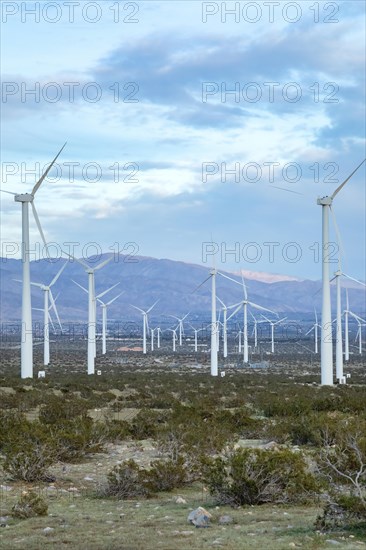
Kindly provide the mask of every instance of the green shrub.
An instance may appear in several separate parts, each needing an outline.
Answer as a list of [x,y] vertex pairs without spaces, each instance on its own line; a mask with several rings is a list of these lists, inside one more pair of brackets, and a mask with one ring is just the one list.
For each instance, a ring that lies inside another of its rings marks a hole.
[[334,502],[328,502],[325,506],[322,513],[316,519],[315,524],[315,528],[324,532],[338,530],[342,530],[354,527],[362,527],[366,528],[366,511],[365,502],[355,495],[348,495],[344,494],[337,497]]
[[106,440],[106,430],[103,422],[95,422],[89,417],[76,418],[66,421],[58,427],[53,427],[51,431],[52,437],[55,443],[58,460],[69,462],[78,461],[86,455],[102,451]]
[[48,512],[48,506],[45,500],[39,495],[38,495],[33,491],[24,491],[21,496],[18,502],[13,505],[11,512],[12,516],[16,518],[23,519],[38,516],[46,516]]
[[46,481],[52,479],[48,473],[48,469],[57,459],[54,443],[45,429],[39,422],[29,422],[22,415],[15,418],[15,422],[7,426],[6,436],[3,442],[2,449],[3,456],[2,463],[5,472],[9,474],[12,478],[30,482],[42,480]]
[[113,496],[119,499],[126,499],[146,497],[150,496],[150,492],[146,486],[145,479],[145,473],[134,460],[128,460],[116,466],[108,473],[107,480],[107,484],[105,488],[101,490],[101,496]]
[[291,503],[304,501],[318,489],[315,479],[307,470],[306,463],[300,454],[285,450],[240,449],[230,454],[227,459],[221,457],[206,461],[204,465],[205,469],[204,478],[212,495],[218,503],[236,506],[247,504],[254,505],[266,503]]
[[145,472],[145,486],[153,493],[165,491],[169,491],[184,486],[188,479],[188,475],[185,464],[184,457],[180,457],[176,460],[170,460],[162,461],[164,460],[153,461],[151,464],[150,469]]
[[77,417],[86,417],[89,406],[87,402],[75,398],[70,400],[53,396],[49,399],[47,403],[41,406],[39,412],[39,420],[45,424],[59,425],[66,421],[74,419]]

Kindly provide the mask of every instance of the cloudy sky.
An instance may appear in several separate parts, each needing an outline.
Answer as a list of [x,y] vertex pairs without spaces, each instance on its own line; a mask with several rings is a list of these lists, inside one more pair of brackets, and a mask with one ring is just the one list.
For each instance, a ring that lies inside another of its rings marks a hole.
[[[359,1],[317,2],[222,2],[180,1],[104,2],[2,2],[2,188],[18,192],[31,191],[37,174],[68,141],[55,166],[38,191],[35,201],[47,240],[67,249],[79,256],[109,250],[211,265],[211,249],[217,251],[215,264],[233,271],[242,269],[285,274],[302,278],[320,278],[319,247],[321,236],[321,210],[315,199],[331,193],[365,157],[365,58],[365,4]],[[354,277],[365,279],[365,168],[364,164],[334,201],[334,211],[342,238],[345,270]],[[21,235],[21,208],[9,195],[1,194],[1,256],[15,254]],[[32,245],[40,240],[31,217]]]

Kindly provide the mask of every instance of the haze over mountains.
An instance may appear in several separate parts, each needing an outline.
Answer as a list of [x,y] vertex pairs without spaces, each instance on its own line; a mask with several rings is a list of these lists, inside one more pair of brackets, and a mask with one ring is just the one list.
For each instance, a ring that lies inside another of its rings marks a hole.
[[[193,317],[209,318],[210,313],[211,287],[209,279],[198,290],[194,291],[209,275],[210,267],[163,259],[140,257],[116,256],[112,261],[96,273],[95,277],[97,294],[120,281],[119,285],[103,298],[106,302],[123,290],[124,294],[113,303],[108,310],[108,319],[135,319],[140,317],[140,313],[130,307],[130,303],[146,309],[158,300],[153,317],[163,314],[184,315],[190,311]],[[243,271],[246,280],[249,300],[276,312],[296,315],[301,313],[313,318],[314,305],[319,313],[321,308],[321,281],[299,280],[283,275]],[[72,278],[86,288],[88,283],[87,276],[81,265],[74,261],[70,261],[53,288],[54,297],[58,294],[57,306],[62,321],[87,321],[87,294],[73,283]],[[0,302],[2,322],[15,322],[21,319],[21,284],[13,280],[22,278],[22,260],[0,258]],[[31,281],[40,283],[49,284],[65,260],[59,259],[54,261],[40,260],[31,262]],[[228,305],[236,303],[242,299],[243,295],[241,287],[218,275],[217,280],[217,296]],[[352,283],[344,281],[348,288],[350,309],[356,313],[364,315],[366,310],[366,296],[365,289]],[[43,308],[43,293],[38,287],[32,287],[32,307]],[[97,258],[96,263],[89,259],[88,263],[93,267],[110,256],[106,254]],[[41,312],[33,311],[33,320],[39,320],[43,317]],[[333,284],[332,288],[333,310],[335,316],[335,289]],[[241,282],[240,276],[220,270]],[[343,308],[345,305],[345,292],[343,292]]]

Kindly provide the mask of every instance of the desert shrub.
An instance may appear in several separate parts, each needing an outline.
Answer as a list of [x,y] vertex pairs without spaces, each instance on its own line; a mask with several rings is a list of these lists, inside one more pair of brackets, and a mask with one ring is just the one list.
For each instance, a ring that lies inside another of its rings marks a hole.
[[165,418],[163,414],[153,411],[146,409],[141,409],[138,414],[134,417],[130,427],[130,436],[134,439],[140,440],[155,437],[157,433],[159,424],[162,424]]
[[127,438],[130,434],[130,426],[128,422],[119,420],[105,418],[104,425],[105,436],[107,440],[114,443],[122,440]]
[[101,422],[94,422],[88,417],[79,418],[77,417],[51,429],[52,437],[55,443],[56,452],[58,460],[69,462],[78,461],[86,455],[102,451],[105,442],[107,438],[104,424]]
[[[333,496],[337,498],[343,497],[344,494],[350,494],[351,497],[356,496],[363,504],[366,510],[366,423],[356,419],[349,419],[340,422],[335,436],[330,438],[327,430],[324,431],[322,446],[315,458],[317,462],[317,466],[320,474],[330,481],[333,489]],[[343,490],[342,485],[346,488],[347,493]]]
[[228,411],[217,411],[214,409],[203,408],[197,405],[191,406],[176,404],[173,408],[172,412],[160,430],[157,436],[158,445],[161,450],[173,445],[172,450],[176,449],[181,453],[187,454],[198,457],[202,454],[217,452],[221,450],[227,443],[235,438],[235,430],[233,427],[235,423],[235,416]]
[[48,506],[45,500],[39,495],[33,491],[24,491],[21,496],[18,502],[13,505],[11,512],[12,516],[16,518],[23,519],[38,516],[46,516],[48,512]]
[[145,472],[145,479],[144,483],[149,490],[153,493],[165,491],[169,491],[181,487],[187,483],[188,479],[188,473],[186,467],[185,461],[183,457],[179,457],[175,460],[161,460],[153,461],[150,466],[150,469]]
[[269,503],[292,503],[305,501],[311,493],[312,497],[318,488],[315,478],[307,471],[306,463],[300,454],[285,450],[240,449],[230,454],[226,459],[221,457],[205,461],[204,468],[204,478],[211,494],[218,503],[238,506],[247,504],[254,505]]
[[4,471],[14,479],[22,480],[27,482],[42,481],[53,481],[55,478],[48,473],[48,469],[56,460],[56,453],[54,447],[50,441],[37,441],[29,437],[27,440],[21,441],[19,440],[4,447],[4,457],[2,464]]
[[100,492],[100,496],[113,496],[119,499],[127,499],[145,497],[149,496],[150,492],[146,486],[145,479],[145,473],[134,460],[128,460],[116,466],[107,474],[107,484]]
[[330,439],[334,442],[339,428],[339,424],[341,420],[341,416],[337,414],[331,415],[328,413],[311,413],[300,416],[281,418],[274,418],[271,423],[267,424],[265,432],[268,437],[279,443],[289,443],[295,445],[302,445],[321,446],[325,430],[326,430]]
[[89,407],[87,402],[75,398],[70,400],[53,396],[53,397],[49,399],[47,403],[41,406],[39,412],[39,420],[45,424],[50,424],[59,425],[65,421],[73,419],[76,417],[84,417],[87,415],[87,411]]
[[339,495],[335,500],[326,504],[321,514],[316,519],[315,524],[315,528],[324,532],[338,530],[343,530],[349,528],[361,526],[366,527],[366,508],[364,502],[358,497],[354,495]]
[[23,414],[16,414],[11,418],[7,417],[2,437],[2,464],[5,472],[13,478],[30,482],[35,481],[52,479],[48,473],[48,467],[56,461],[56,453],[54,444],[46,428],[38,421],[32,422],[28,421]]

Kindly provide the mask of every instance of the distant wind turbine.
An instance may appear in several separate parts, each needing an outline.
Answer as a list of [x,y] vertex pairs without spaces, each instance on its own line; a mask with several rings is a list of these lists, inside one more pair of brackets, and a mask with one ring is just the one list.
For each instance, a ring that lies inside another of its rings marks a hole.
[[[88,335],[87,358],[87,371],[89,375],[94,374],[95,370],[96,342],[96,307],[95,284],[95,272],[99,270],[109,263],[113,258],[113,254],[107,259],[103,261],[94,267],[90,267],[84,260],[76,258],[65,252],[65,254],[80,264],[84,269],[88,276]],[[75,283],[82,288],[78,283]]]
[[[44,337],[44,365],[48,365],[50,361],[49,331],[49,307],[53,308],[55,312],[59,325],[62,331],[62,328],[58,313],[55,305],[55,301],[53,297],[51,288],[56,282],[65,268],[68,262],[66,261],[48,285],[33,282],[29,283],[33,286],[39,287],[44,293],[44,325],[43,329]],[[49,299],[51,302],[51,306],[49,306]]]
[[278,325],[288,317],[285,317],[277,321],[272,321],[266,317],[262,314],[262,317],[270,324],[271,328],[271,352],[274,353],[274,334],[275,326]]
[[112,299],[107,302],[103,302],[100,298],[101,297],[108,292],[113,288],[119,284],[118,282],[117,284],[110,288],[108,290],[101,294],[96,297],[98,301],[101,305],[102,311],[102,355],[106,354],[106,344],[107,322],[107,308],[125,292],[123,291],[121,292],[116,296]]
[[314,329],[314,353],[317,354],[318,354],[318,328],[321,328],[321,326],[318,322],[317,314],[315,308],[314,309],[315,319],[315,323],[305,335],[306,336],[312,332]]
[[177,320],[178,320],[179,324],[178,323],[179,331],[179,345],[182,346],[182,338],[184,334],[184,328],[183,321],[188,317],[189,313],[186,314],[186,315],[181,318],[171,315],[168,316],[171,317]]
[[160,300],[158,300],[147,310],[146,311],[138,307],[131,304],[129,305],[135,309],[141,312],[143,316],[143,353],[146,354],[147,352],[147,345],[146,340],[148,328],[148,314],[155,306],[158,302]]
[[[272,311],[259,305],[249,301],[248,300],[247,290],[243,275],[241,272],[242,283],[241,283],[243,290],[244,298],[239,304],[235,304],[232,308],[236,306],[238,307],[230,317],[234,316],[239,310],[243,305],[243,317],[244,321],[243,328],[243,335],[244,357],[244,363],[248,363],[249,361],[248,333],[248,319],[247,315],[248,311],[248,305],[256,309],[273,313]],[[220,272],[220,275],[240,285],[240,283],[234,279]]]

